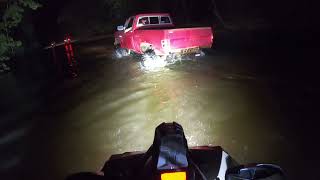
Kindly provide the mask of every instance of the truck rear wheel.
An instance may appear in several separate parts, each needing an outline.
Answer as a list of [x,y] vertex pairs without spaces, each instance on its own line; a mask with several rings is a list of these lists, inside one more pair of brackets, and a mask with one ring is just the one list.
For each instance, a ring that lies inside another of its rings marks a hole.
[[142,60],[144,61],[148,59],[156,59],[156,55],[154,51],[150,49],[151,50],[148,50],[145,52],[144,53],[142,56]]

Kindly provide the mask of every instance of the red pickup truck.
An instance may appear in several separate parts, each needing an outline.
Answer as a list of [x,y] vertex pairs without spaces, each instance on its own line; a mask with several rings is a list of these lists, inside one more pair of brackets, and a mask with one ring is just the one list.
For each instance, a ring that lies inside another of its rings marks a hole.
[[149,13],[147,14],[139,14],[128,18],[123,26],[118,26],[117,29],[118,31],[114,33],[115,38],[114,45],[121,48],[125,49],[126,52],[130,54],[132,51],[139,54],[143,54],[149,50],[153,50],[156,55],[165,56],[174,53],[184,54],[193,53],[197,53],[200,49],[205,48],[209,48],[212,46],[214,35],[211,27],[182,28],[173,28],[175,27],[169,14],[167,13]]

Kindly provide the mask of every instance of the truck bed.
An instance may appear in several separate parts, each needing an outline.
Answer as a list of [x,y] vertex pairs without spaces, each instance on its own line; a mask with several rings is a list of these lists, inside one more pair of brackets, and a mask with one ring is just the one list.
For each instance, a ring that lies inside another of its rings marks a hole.
[[212,44],[213,39],[213,35],[211,27],[198,27],[196,28],[167,28],[161,29],[157,28],[147,29],[141,29],[137,30],[135,35],[134,40],[137,44],[135,45],[138,46],[144,42],[151,44],[155,50],[157,54],[167,54],[173,52],[179,52],[183,49],[194,48],[210,48]]

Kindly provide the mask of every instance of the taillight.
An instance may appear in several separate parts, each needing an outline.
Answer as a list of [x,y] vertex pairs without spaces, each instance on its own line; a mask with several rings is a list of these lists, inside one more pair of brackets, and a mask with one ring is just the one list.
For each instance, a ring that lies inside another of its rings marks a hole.
[[161,180],[186,180],[186,172],[172,172],[168,173],[162,173],[161,176]]
[[163,49],[168,50],[170,50],[170,40],[168,39],[163,39],[165,40],[161,40],[161,44]]

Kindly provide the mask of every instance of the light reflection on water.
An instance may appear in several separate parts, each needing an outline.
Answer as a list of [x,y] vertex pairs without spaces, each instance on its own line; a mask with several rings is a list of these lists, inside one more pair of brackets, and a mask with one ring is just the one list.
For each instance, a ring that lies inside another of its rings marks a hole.
[[[52,156],[49,161],[54,161],[50,168],[56,174],[63,176],[69,173],[83,171],[97,171],[111,154],[132,151],[146,150],[152,144],[155,127],[161,123],[176,121],[184,127],[189,146],[208,145],[219,145],[223,147],[236,159],[241,162],[265,161],[270,162],[274,161],[277,157],[272,148],[276,143],[282,143],[277,128],[269,114],[272,110],[269,106],[267,99],[261,97],[258,86],[247,82],[226,79],[211,75],[215,73],[200,71],[197,66],[197,70],[183,71],[185,70],[167,69],[156,72],[144,72],[137,76],[130,77],[121,83],[109,83],[102,78],[88,86],[84,86],[73,96],[77,97],[88,96],[84,101],[73,98],[76,102],[69,111],[58,113],[59,119],[54,128],[48,149]],[[129,63],[127,69],[131,71],[137,65]],[[95,93],[86,96],[85,92],[90,92],[90,88],[95,89]],[[212,66],[206,71],[215,71]],[[196,66],[192,62],[185,66]]]
[[255,78],[248,78],[236,72],[231,73],[217,65],[219,61],[224,61],[222,57],[214,57],[208,56],[201,62],[188,62],[172,66],[155,72],[141,71],[136,62],[124,60],[110,63],[110,59],[99,61],[99,67],[91,67],[77,79],[65,85],[72,87],[76,84],[76,88],[64,89],[55,97],[29,118],[38,123],[34,129],[28,145],[29,150],[26,154],[26,159],[23,165],[29,175],[35,179],[61,179],[68,174],[83,171],[97,171],[112,154],[133,151],[146,150],[152,144],[155,127],[161,123],[175,121],[183,125],[189,146],[208,145],[220,145],[241,163],[254,162],[280,162],[282,153],[288,149],[294,149],[289,146],[285,135],[281,134],[277,122],[281,117],[275,108],[269,93],[261,82]]

